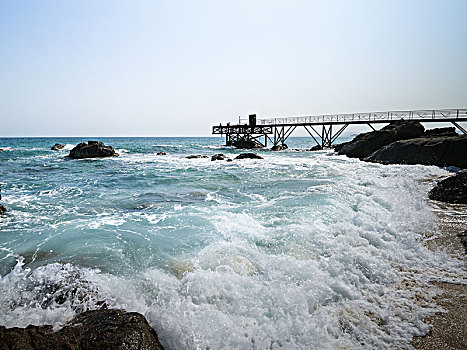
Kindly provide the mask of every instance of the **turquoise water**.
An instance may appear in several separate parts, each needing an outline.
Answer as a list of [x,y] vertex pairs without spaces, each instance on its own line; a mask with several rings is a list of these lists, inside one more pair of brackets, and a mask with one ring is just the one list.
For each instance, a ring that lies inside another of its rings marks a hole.
[[[454,275],[462,265],[441,252],[432,252],[424,248],[422,232],[434,232],[436,217],[427,198],[431,177],[448,174],[444,169],[422,166],[384,166],[339,156],[330,151],[313,152],[292,150],[283,152],[257,151],[265,160],[211,161],[207,159],[185,159],[187,155],[224,153],[232,158],[241,151],[223,147],[221,138],[5,138],[0,140],[0,167],[3,201],[9,211],[0,220],[0,324],[10,327],[32,324],[53,324],[57,329],[79,312],[100,307],[104,303],[109,307],[141,312],[145,315],[167,349],[362,348],[405,347],[413,335],[428,331],[421,318],[437,310],[428,297],[434,291],[426,286],[428,281]],[[121,157],[103,159],[69,160],[63,158],[75,144],[89,139],[97,139],[116,148]],[[314,146],[308,138],[291,138],[289,147],[304,149]],[[52,152],[49,148],[56,142],[67,144],[66,149]],[[427,296],[425,302],[416,301],[415,293]]]

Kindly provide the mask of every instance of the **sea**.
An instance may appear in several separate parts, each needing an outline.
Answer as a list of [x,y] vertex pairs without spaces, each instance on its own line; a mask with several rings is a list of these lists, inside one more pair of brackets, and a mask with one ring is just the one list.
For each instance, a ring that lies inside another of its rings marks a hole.
[[[437,291],[431,281],[458,282],[464,265],[441,249],[429,250],[426,243],[441,233],[437,227],[437,207],[427,196],[436,179],[450,174],[450,169],[418,165],[385,165],[369,163],[339,155],[330,150],[310,152],[313,142],[310,138],[289,138],[287,151],[254,150],[264,158],[212,162],[210,158],[186,159],[190,155],[211,155],[221,153],[232,159],[244,151],[224,146],[222,138],[88,138],[0,138],[0,176],[2,203],[9,211],[0,217],[0,325],[11,327],[51,324],[57,331],[78,313],[103,307],[139,312],[144,315],[166,349],[365,349],[410,348],[411,338],[428,333],[426,317],[442,310],[433,301]],[[114,147],[121,156],[110,158],[71,160],[65,157],[75,145],[89,140],[99,140]],[[56,142],[66,145],[62,151],[49,150]]]

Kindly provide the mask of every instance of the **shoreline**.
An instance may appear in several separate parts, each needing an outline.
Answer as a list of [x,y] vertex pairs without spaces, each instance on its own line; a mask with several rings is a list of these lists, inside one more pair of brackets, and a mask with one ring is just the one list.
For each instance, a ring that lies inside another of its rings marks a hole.
[[[434,281],[430,284],[438,289],[437,297],[434,297],[436,304],[443,308],[445,312],[439,312],[423,320],[431,326],[427,335],[414,337],[410,344],[414,349],[421,350],[456,349],[464,349],[467,342],[467,284],[458,284],[446,282],[438,282]],[[464,231],[467,227],[467,205],[451,204],[436,202],[431,202],[432,208],[438,218],[436,231],[440,234],[433,233],[424,243],[431,250],[444,250],[447,254],[464,262],[466,261],[466,256],[465,249],[457,234]],[[467,280],[467,274],[464,267],[463,279]]]

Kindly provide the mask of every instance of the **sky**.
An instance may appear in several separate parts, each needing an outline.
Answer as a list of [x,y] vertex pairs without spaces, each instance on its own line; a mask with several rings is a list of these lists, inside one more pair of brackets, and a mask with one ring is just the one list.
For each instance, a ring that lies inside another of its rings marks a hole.
[[235,121],[254,112],[259,118],[376,111],[448,108],[467,108],[467,1],[442,0],[344,1],[276,1],[232,0],[152,1],[84,0],[54,1],[0,0],[0,136],[210,136],[212,125]]

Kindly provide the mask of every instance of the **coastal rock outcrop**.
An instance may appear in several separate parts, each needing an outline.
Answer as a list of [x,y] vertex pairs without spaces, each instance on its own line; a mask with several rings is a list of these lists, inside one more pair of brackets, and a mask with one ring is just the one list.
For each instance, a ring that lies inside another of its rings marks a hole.
[[50,149],[53,150],[59,150],[64,148],[65,146],[61,144],[57,143]]
[[77,316],[61,330],[54,332],[51,325],[41,326],[29,326],[25,328],[6,328],[0,325],[0,349],[20,349],[24,350],[49,349],[59,349],[82,350],[86,349],[141,350],[159,350],[163,348],[158,339],[156,333],[149,325],[143,315],[136,313],[130,313],[120,310],[101,309],[101,310],[88,311]]
[[224,154],[216,154],[211,157],[211,161],[223,160],[227,159],[226,158]]
[[190,159],[196,159],[205,158],[209,158],[208,156],[202,155],[190,155],[185,158]]
[[234,159],[264,159],[264,158],[255,153],[243,153],[239,155]]
[[377,162],[385,164],[413,164],[432,165],[444,167],[445,166],[455,166],[461,168],[467,168],[467,135],[460,136],[449,136],[423,137],[416,139],[411,139],[394,142],[376,151],[364,160],[372,162]]
[[467,204],[467,170],[462,170],[455,175],[447,178],[437,183],[437,184],[429,193],[429,199],[450,203],[461,204]]
[[338,153],[346,155],[349,157],[360,158],[365,158],[382,147],[396,141],[420,137],[424,131],[424,127],[418,122],[399,120],[393,122],[379,130],[374,131],[357,135],[353,140],[349,142],[339,149]]
[[271,149],[271,151],[280,151],[288,149],[288,148],[287,144],[281,144],[283,145],[277,144],[279,145],[274,145]]
[[88,141],[88,143],[81,143],[74,147],[69,153],[68,157],[72,159],[94,158],[103,157],[109,157],[118,156],[119,154],[115,152],[114,148],[111,146],[105,146],[102,142],[96,141]]
[[255,140],[251,139],[248,139],[244,137],[242,137],[236,141],[232,143],[233,146],[237,148],[244,149],[263,148],[263,147],[260,143]]
[[321,145],[317,145],[313,146],[310,150],[311,151],[318,151],[323,149]]

